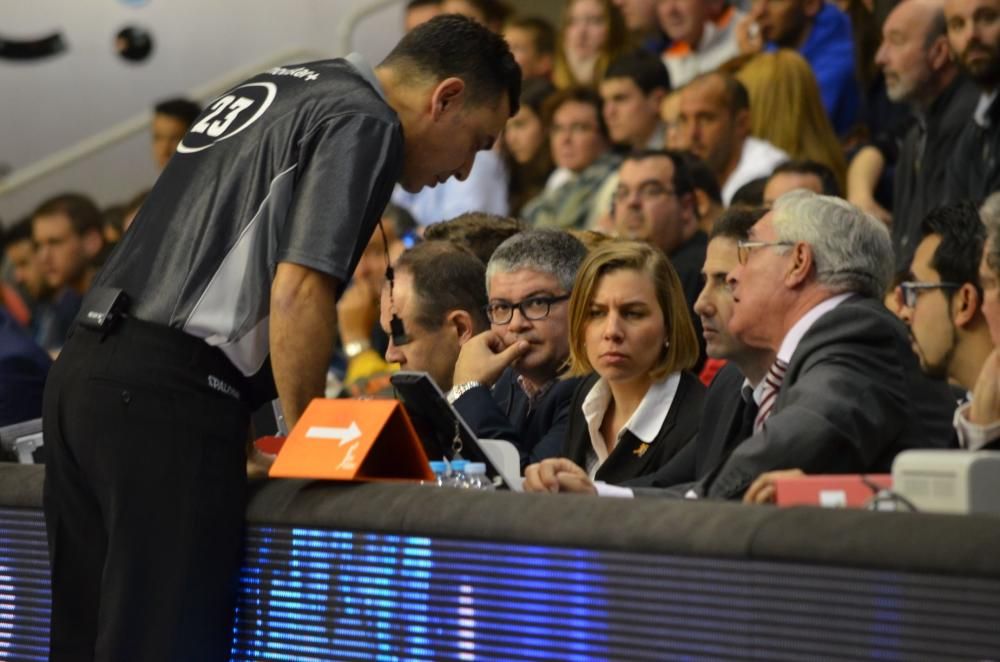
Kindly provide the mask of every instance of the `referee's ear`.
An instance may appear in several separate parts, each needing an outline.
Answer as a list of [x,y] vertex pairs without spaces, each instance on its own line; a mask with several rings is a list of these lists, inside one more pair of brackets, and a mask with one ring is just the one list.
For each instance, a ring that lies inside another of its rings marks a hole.
[[438,121],[462,109],[465,101],[465,83],[462,79],[455,77],[450,77],[443,80],[435,86],[431,98],[431,116],[434,121]]

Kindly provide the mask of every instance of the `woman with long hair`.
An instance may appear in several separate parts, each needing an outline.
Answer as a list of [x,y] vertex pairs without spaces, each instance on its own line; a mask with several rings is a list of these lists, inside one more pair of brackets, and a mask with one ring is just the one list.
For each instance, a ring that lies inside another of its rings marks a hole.
[[542,79],[526,79],[522,87],[519,110],[507,123],[502,137],[501,150],[510,175],[509,190],[510,213],[516,217],[527,202],[541,193],[554,167],[543,117],[543,105],[556,89],[550,83]]
[[807,61],[795,51],[783,49],[755,55],[735,76],[746,87],[750,100],[752,134],[787,152],[793,160],[810,160],[826,165],[834,173],[841,191],[846,190],[846,159],[841,145],[824,109],[817,81]]
[[[594,248],[579,269],[569,304],[570,330],[570,375],[587,375],[578,387],[570,407],[570,419],[561,459],[544,462],[572,462],[578,476],[610,483],[641,484],[643,477],[650,477],[695,437],[699,423],[705,387],[688,371],[695,365],[700,350],[677,274],[661,251],[643,242],[611,241]],[[534,489],[530,481],[525,488]]]
[[617,56],[627,51],[628,43],[628,34],[620,11],[611,0],[569,0],[563,10],[553,74],[553,83],[561,89],[582,85],[596,87],[608,65]]

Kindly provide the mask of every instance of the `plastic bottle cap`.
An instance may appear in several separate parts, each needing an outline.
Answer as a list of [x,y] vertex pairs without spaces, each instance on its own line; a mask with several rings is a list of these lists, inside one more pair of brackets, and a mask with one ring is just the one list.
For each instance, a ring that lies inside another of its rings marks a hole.
[[485,463],[477,462],[469,462],[465,470],[467,474],[485,475],[486,471]]
[[429,464],[432,471],[436,474],[440,474],[446,472],[446,466],[445,462],[441,461],[430,461]]
[[451,467],[453,471],[465,471],[470,464],[468,460],[460,459],[456,459],[451,462]]

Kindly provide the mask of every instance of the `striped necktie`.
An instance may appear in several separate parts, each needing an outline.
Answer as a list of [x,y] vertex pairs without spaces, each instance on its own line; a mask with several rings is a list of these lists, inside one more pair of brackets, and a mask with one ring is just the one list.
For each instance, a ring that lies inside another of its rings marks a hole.
[[764,386],[762,390],[762,396],[757,416],[754,422],[754,433],[758,432],[762,429],[764,421],[768,418],[772,411],[776,402],[777,396],[788,367],[787,363],[777,358],[775,362],[771,367],[764,380]]

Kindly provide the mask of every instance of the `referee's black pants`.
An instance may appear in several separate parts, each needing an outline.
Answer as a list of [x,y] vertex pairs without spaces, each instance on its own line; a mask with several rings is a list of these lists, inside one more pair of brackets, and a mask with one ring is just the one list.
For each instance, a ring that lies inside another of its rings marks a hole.
[[89,660],[133,662],[227,660],[231,645],[246,498],[245,450],[250,410],[228,387],[236,388],[241,377],[218,350],[178,331],[127,318],[109,335],[78,327],[51,371],[45,390],[43,429],[47,458],[44,501],[52,570],[51,661]]

